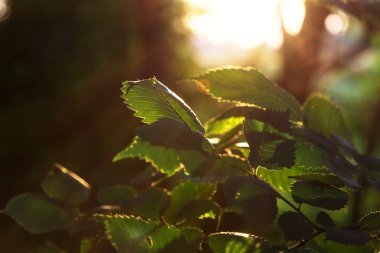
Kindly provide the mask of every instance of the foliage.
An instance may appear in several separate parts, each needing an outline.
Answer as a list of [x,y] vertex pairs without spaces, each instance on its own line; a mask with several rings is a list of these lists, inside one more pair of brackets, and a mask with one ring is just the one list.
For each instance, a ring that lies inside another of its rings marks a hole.
[[[139,184],[109,186],[98,190],[95,194],[99,205],[91,208],[85,205],[91,195],[89,183],[60,165],[42,181],[43,194],[25,193],[11,199],[3,211],[31,233],[44,233],[65,229],[74,234],[84,235],[80,245],[80,253],[96,252],[97,246],[105,236],[117,252],[271,252],[373,252],[379,246],[380,224],[379,211],[370,212],[358,220],[351,220],[351,208],[358,204],[353,202],[353,196],[367,187],[380,191],[380,160],[361,153],[349,142],[351,137],[339,108],[329,98],[319,94],[311,96],[302,107],[292,95],[279,87],[254,68],[227,67],[212,70],[187,81],[221,103],[229,102],[232,107],[209,120],[204,128],[190,107],[172,91],[155,78],[124,83],[122,90],[125,103],[144,122],[136,131],[136,137],[128,147],[115,156],[114,161],[132,157],[140,158],[152,164],[134,178]],[[64,252],[52,243],[48,242],[36,252]],[[218,142],[210,143],[210,137],[217,138]]]

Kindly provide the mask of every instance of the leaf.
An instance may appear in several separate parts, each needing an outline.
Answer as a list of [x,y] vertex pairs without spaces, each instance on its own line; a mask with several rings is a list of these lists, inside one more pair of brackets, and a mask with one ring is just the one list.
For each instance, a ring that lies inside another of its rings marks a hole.
[[361,232],[352,228],[326,228],[326,239],[329,240],[337,242],[342,244],[355,245],[363,245],[369,242],[372,238],[367,234]]
[[80,245],[80,253],[90,253],[93,248],[95,240],[95,238],[93,237],[86,237],[82,239]]
[[232,232],[220,232],[218,233],[210,234],[207,239],[208,246],[209,246],[213,253],[240,253],[261,252],[259,251],[255,251],[267,246],[265,242],[257,237],[249,234],[244,233]]
[[114,162],[127,158],[132,158],[137,157],[151,163],[157,170],[170,176],[177,172],[180,168],[180,162],[178,154],[175,149],[168,149],[160,146],[156,146],[152,145],[148,142],[144,141],[139,137],[135,137],[132,143],[125,149],[117,154],[113,159]]
[[184,236],[187,242],[192,245],[200,245],[205,235],[204,234],[202,230],[196,227],[183,227],[185,228],[181,228],[181,232]]
[[288,241],[301,241],[310,238],[314,233],[315,232],[313,227],[308,223],[305,220],[301,215],[295,212],[284,212],[279,218],[278,223],[284,235],[285,240]]
[[210,199],[216,191],[216,184],[207,184],[191,182],[185,182],[180,184],[173,189],[171,193],[171,201],[168,208],[165,212],[164,217],[166,221],[172,224],[176,223],[177,217],[183,208],[189,203],[194,200]]
[[376,235],[380,233],[380,211],[374,211],[376,212],[372,212],[362,217],[358,222],[357,227],[358,227],[360,231],[374,235]]
[[312,180],[320,181],[320,182],[340,188],[345,187],[344,183],[336,176],[332,174],[320,173],[305,173],[307,174],[302,174],[294,176],[289,176],[289,178],[297,180],[297,181]]
[[55,169],[51,171],[47,174],[43,180],[41,185],[43,190],[49,197],[74,205],[79,205],[85,202],[89,198],[91,186],[83,179],[73,172],[67,169],[59,164],[55,164]]
[[146,141],[153,145],[157,146],[161,146],[167,148],[190,150],[202,150],[211,152],[213,150],[213,146],[209,142],[203,135],[198,132],[194,132],[189,128],[185,125],[174,120],[170,119],[162,119],[155,122],[150,125],[146,125],[142,126],[137,129],[137,135],[144,141]]
[[204,129],[195,114],[187,104],[179,97],[176,94],[155,78],[136,81],[129,81],[123,82],[122,95],[126,104],[127,104],[129,108],[135,111],[135,116],[141,118],[144,123],[150,124],[162,119],[172,119],[177,121],[186,125],[195,132],[198,131],[204,134]]
[[156,221],[160,220],[161,213],[166,205],[169,199],[167,192],[159,188],[152,188],[139,194],[125,204],[125,209],[130,213],[134,215],[149,219]]
[[3,212],[11,217],[22,227],[30,233],[38,234],[50,232],[66,228],[73,220],[73,215],[67,210],[53,203],[46,198],[32,193],[25,193],[14,197],[8,202]]
[[224,68],[213,69],[200,76],[194,78],[200,86],[204,88],[206,92],[221,101],[229,101],[237,103],[245,103],[258,106],[264,108],[269,108],[278,111],[290,111],[292,119],[301,120],[302,118],[302,113],[298,101],[290,94],[269,80],[257,70],[253,68],[230,67]]
[[244,119],[244,117],[230,117],[228,118],[218,119],[214,121],[206,123],[206,135],[209,136],[219,136],[225,134],[234,129],[240,126],[241,129]]
[[335,227],[335,224],[331,217],[326,213],[324,212],[318,212],[317,217],[317,221],[322,227],[326,228],[331,227]]
[[295,141],[287,139],[280,135],[274,133],[260,132],[253,131],[251,132],[245,131],[246,139],[249,145],[250,151],[248,159],[251,165],[255,168],[259,166],[267,167],[269,169],[276,169],[284,167],[288,167],[289,168],[293,166],[295,158],[294,156],[295,152]]
[[306,124],[307,128],[318,131],[328,136],[335,134],[343,137],[350,140],[350,134],[346,126],[341,112],[337,106],[332,101],[325,97],[319,94],[314,94],[308,98],[304,105],[304,111],[306,119]]
[[331,210],[338,210],[344,207],[348,202],[348,194],[338,188],[324,183],[316,180],[305,180],[301,181],[297,181],[291,185],[291,193],[294,200],[298,203],[305,203],[313,206],[325,208]]
[[229,178],[223,185],[223,187],[227,204],[224,211],[227,212],[233,212],[239,215],[254,228],[259,232],[270,226],[276,217],[278,209],[277,208],[276,193],[269,185],[255,177],[240,177]]
[[134,189],[129,186],[125,185],[112,185],[114,186],[110,186],[99,189],[99,190],[96,195],[97,200],[102,204],[116,205],[124,202],[128,199],[132,197],[136,192]]
[[113,215],[115,216],[105,216],[104,221],[107,235],[115,248],[121,253],[146,253],[165,252],[165,249],[175,242],[181,235],[181,231],[175,227],[169,226],[163,226],[158,223],[131,216]]
[[66,251],[60,248],[56,245],[53,243],[49,241],[46,241],[45,244],[44,244],[33,250],[29,253],[66,253]]
[[206,171],[201,174],[201,182],[223,182],[230,177],[241,176],[252,174],[252,170],[247,161],[239,157],[235,156],[223,155],[218,155],[216,159],[212,166],[206,166]]

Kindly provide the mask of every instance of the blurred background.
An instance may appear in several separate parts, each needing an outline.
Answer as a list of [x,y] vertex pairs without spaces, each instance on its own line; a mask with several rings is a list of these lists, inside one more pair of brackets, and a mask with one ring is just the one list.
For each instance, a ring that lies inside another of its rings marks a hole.
[[[254,65],[303,102],[311,92],[321,91],[329,95],[341,107],[353,135],[353,143],[364,153],[380,156],[380,42],[379,29],[380,5],[378,1],[354,1],[250,0],[87,0],[80,1],[35,0],[0,0],[0,208],[13,196],[26,191],[40,191],[39,182],[55,162],[59,162],[86,179],[94,188],[127,181],[129,171],[141,168],[145,164],[137,159],[111,164],[112,157],[129,143],[139,122],[122,103],[120,88],[122,81],[156,77],[180,95],[191,105],[202,120],[210,116],[202,106],[207,102],[191,87],[182,87],[178,80],[195,75],[208,68],[224,65]],[[0,215],[0,252],[26,252],[40,244],[46,237],[27,234],[8,217]],[[69,243],[68,239],[62,239],[61,244]]]

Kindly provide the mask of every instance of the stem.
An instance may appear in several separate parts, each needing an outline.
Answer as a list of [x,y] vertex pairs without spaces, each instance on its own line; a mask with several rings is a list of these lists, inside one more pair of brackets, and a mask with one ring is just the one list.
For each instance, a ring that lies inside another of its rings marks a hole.
[[276,191],[277,194],[280,199],[282,200],[293,209],[300,215],[304,218],[304,220],[318,232],[324,230],[322,230],[311,221],[305,214],[301,212],[301,210],[294,205],[283,196]]

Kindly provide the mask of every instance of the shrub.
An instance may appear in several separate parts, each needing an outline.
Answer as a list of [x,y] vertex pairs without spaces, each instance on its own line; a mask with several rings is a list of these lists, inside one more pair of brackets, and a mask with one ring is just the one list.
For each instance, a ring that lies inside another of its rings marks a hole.
[[[360,153],[350,142],[351,137],[339,108],[328,98],[320,94],[312,94],[302,106],[294,97],[253,68],[227,67],[212,70],[186,81],[226,107],[203,125],[189,106],[178,96],[155,78],[123,82],[123,97],[126,104],[144,124],[136,130],[136,136],[130,145],[115,156],[114,161],[136,157],[152,164],[132,179],[130,185],[115,185],[100,189],[95,195],[99,204],[95,207],[83,207],[90,195],[90,185],[77,175],[60,165],[43,179],[42,186],[43,193],[25,193],[11,199],[3,211],[29,232],[39,234],[65,229],[74,234],[83,234],[79,252],[95,252],[98,244],[106,238],[118,252],[217,252],[372,252],[378,249],[378,240],[380,229],[380,212],[374,210],[359,219],[354,219],[358,204],[357,197],[366,189],[380,190],[380,160]],[[40,252],[64,252],[50,241],[39,248]]]

